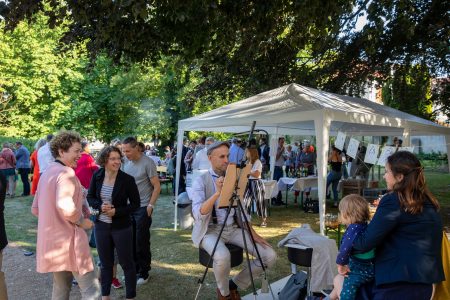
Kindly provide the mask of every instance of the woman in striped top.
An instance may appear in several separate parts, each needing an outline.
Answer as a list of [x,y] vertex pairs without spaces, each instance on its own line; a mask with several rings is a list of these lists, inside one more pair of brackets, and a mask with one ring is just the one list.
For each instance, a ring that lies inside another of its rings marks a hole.
[[97,159],[97,163],[102,167],[93,175],[89,189],[87,198],[91,207],[100,211],[94,230],[96,239],[97,248],[101,264],[101,274],[102,296],[102,300],[111,299],[109,298],[113,276],[114,254],[115,248],[125,276],[126,294],[127,300],[136,298],[136,271],[133,258],[133,237],[132,230],[131,213],[139,207],[140,201],[138,189],[133,177],[120,170],[122,159],[122,155],[119,149],[113,146],[106,146],[100,153]]

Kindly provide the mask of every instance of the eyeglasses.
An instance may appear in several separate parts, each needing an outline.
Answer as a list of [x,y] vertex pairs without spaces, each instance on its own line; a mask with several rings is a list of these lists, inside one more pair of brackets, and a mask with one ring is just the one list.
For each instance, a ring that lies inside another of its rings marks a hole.
[[111,157],[113,158],[108,158],[108,161],[119,161],[123,160],[119,157]]

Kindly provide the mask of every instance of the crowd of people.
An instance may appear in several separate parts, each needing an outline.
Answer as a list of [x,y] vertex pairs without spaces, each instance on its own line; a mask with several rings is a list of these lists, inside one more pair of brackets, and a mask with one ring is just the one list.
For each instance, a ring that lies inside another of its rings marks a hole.
[[[31,163],[33,167],[33,176],[31,192],[35,193],[31,211],[38,219],[36,258],[36,270],[40,273],[53,273],[52,299],[68,299],[73,282],[79,286],[83,299],[96,299],[101,295],[104,300],[109,299],[111,287],[120,288],[121,284],[116,277],[116,264],[120,264],[124,272],[126,295],[126,299],[134,299],[136,295],[136,286],[147,283],[151,266],[150,231],[153,211],[160,193],[160,185],[156,164],[153,159],[145,155],[145,148],[133,137],[129,137],[118,143],[103,148],[95,160],[90,153],[89,144],[83,141],[77,132],[63,131],[54,136],[49,134],[46,140],[37,141],[35,151],[31,156]],[[95,273],[95,264],[91,255],[90,246],[96,246],[99,258],[100,274]],[[1,172],[0,192],[9,187],[6,176]],[[14,156],[10,155],[17,163],[25,151],[19,145]],[[3,223],[3,202],[0,194],[0,210]],[[1,240],[1,250],[6,244],[6,238]],[[24,165],[16,164],[20,174]],[[91,243],[87,235],[92,230]],[[0,288],[2,283],[3,273],[0,273]],[[28,177],[30,169],[24,171]]]
[[[146,147],[133,136],[104,147],[94,160],[88,146],[75,131],[63,131],[37,142],[32,154],[19,142],[14,149],[6,142],[1,153],[0,192],[0,299],[7,299],[4,275],[1,271],[2,251],[7,243],[3,215],[5,196],[12,197],[16,173],[24,181],[33,166],[32,187],[24,185],[23,195],[35,193],[31,211],[38,219],[36,255],[36,268],[39,273],[53,273],[52,299],[69,299],[73,279],[78,284],[83,299],[109,299],[111,287],[120,287],[116,273],[116,265],[120,264],[124,272],[126,299],[135,299],[138,285],[147,283],[151,266],[150,230],[153,212],[161,189],[156,166],[165,165],[174,171],[177,153],[182,155],[180,182],[184,182],[186,174],[197,169],[206,169],[192,184],[193,243],[211,255],[214,250],[213,271],[216,279],[218,299],[240,299],[238,289],[246,289],[257,276],[274,265],[277,255],[268,242],[253,229],[249,215],[252,206],[261,219],[260,226],[267,227],[267,211],[262,180],[270,165],[270,149],[265,138],[261,138],[258,145],[253,139],[247,146],[238,137],[228,141],[216,141],[211,136],[189,142],[185,139],[182,150],[166,148],[163,161],[151,148]],[[432,284],[445,280],[441,257],[442,223],[438,212],[439,202],[426,186],[423,169],[415,154],[400,150],[387,159],[384,178],[389,192],[380,199],[374,217],[370,218],[368,202],[359,195],[349,195],[338,201],[336,180],[343,176],[342,153],[334,146],[329,154],[330,170],[326,185],[331,185],[335,202],[339,203],[340,221],[347,226],[336,262],[338,271],[329,299],[356,299],[365,293],[367,299],[431,299]],[[316,151],[309,141],[286,146],[284,138],[280,136],[275,154],[275,178],[300,172],[305,176],[315,174]],[[217,206],[227,168],[231,164],[240,165],[244,162],[252,164],[243,201],[244,210],[240,216],[236,210],[228,214]],[[244,239],[254,259],[237,274],[230,279],[230,254],[227,243],[244,248]],[[99,257],[100,275],[96,271],[90,249],[92,245],[96,246]],[[92,234],[90,243],[88,236],[90,229]],[[255,244],[249,243],[252,235]]]

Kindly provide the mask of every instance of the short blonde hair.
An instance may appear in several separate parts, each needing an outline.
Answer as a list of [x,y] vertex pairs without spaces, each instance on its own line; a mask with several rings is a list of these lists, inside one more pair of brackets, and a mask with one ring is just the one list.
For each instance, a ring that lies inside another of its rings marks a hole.
[[357,194],[350,194],[341,199],[339,204],[340,220],[342,223],[346,223],[350,224],[355,223],[365,223],[370,219],[369,203],[361,196]]

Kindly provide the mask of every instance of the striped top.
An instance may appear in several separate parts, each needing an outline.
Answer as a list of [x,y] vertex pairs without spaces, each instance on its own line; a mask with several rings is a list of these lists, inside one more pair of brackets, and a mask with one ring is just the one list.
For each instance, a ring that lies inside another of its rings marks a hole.
[[[102,186],[100,194],[101,199],[104,204],[111,204],[112,202],[112,196],[113,186],[102,184]],[[104,213],[102,212],[99,216],[99,221],[101,221],[107,223],[112,223],[112,218],[108,216]]]

